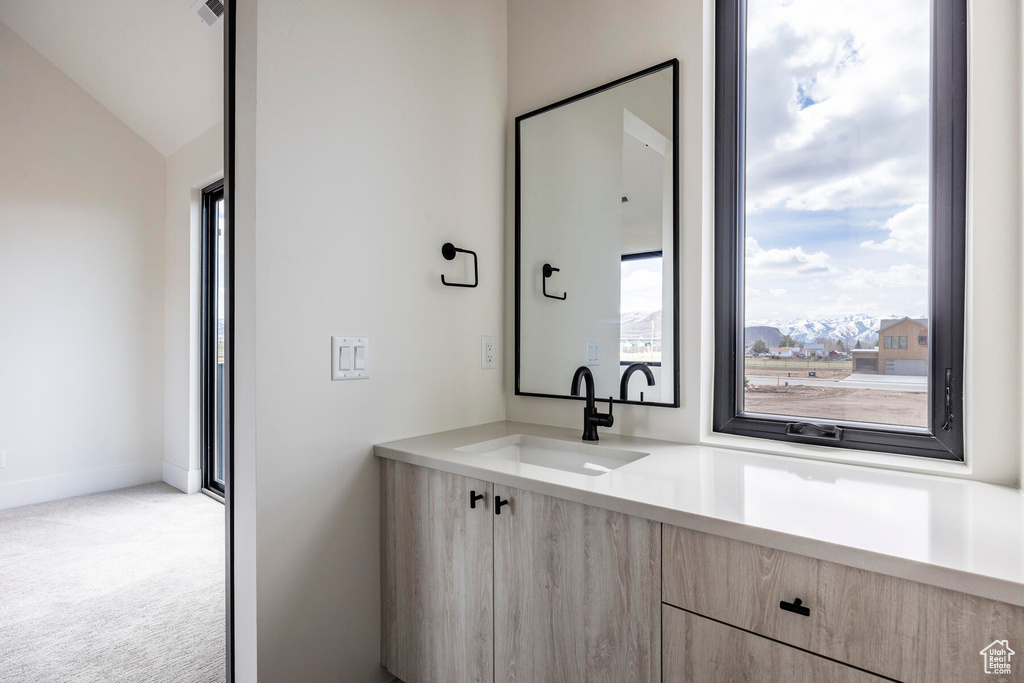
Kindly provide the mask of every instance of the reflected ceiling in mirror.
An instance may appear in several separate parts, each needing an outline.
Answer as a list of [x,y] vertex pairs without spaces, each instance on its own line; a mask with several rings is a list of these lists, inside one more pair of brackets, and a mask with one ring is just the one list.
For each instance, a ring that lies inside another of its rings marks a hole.
[[516,118],[516,394],[570,399],[570,383],[577,367],[588,366],[594,377],[597,397],[661,406],[679,406],[678,339],[678,60],[673,60]]

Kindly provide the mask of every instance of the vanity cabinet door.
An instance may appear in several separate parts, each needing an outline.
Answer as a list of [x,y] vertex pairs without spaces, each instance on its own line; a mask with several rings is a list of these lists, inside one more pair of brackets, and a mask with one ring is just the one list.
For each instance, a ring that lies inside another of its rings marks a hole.
[[[390,460],[382,460],[382,664],[405,683],[479,683],[493,681],[493,539],[492,484]],[[473,492],[482,497],[470,503]]]
[[663,680],[667,683],[690,683],[704,681],[757,681],[766,683],[800,681],[827,681],[831,683],[872,683],[886,680],[862,671],[796,648],[666,605],[663,608],[663,623],[664,663]]
[[495,485],[495,497],[507,502],[494,517],[495,632],[495,680],[502,683],[517,681],[528,683],[543,681],[623,683],[660,680],[661,555],[659,523],[559,499]]

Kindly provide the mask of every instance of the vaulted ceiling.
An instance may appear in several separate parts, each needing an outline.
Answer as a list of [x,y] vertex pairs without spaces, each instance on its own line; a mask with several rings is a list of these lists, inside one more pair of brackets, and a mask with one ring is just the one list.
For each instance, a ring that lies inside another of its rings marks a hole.
[[223,119],[223,21],[211,30],[190,10],[194,0],[101,0],[0,0],[0,20],[166,157]]

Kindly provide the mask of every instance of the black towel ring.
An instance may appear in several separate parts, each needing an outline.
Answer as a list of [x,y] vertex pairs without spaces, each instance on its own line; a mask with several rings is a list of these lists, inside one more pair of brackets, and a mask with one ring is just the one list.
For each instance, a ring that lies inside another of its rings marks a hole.
[[477,254],[473,251],[455,247],[451,242],[443,244],[441,252],[444,258],[449,261],[455,258],[457,253],[466,253],[472,255],[473,259],[474,273],[474,280],[472,284],[464,283],[453,283],[447,282],[443,273],[441,277],[442,284],[446,286],[453,287],[475,288],[478,284],[478,277]]

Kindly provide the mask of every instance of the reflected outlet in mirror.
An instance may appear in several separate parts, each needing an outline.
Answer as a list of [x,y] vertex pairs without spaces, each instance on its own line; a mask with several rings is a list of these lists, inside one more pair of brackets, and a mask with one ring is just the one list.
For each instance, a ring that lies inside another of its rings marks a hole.
[[649,455],[647,453],[517,434],[456,449],[461,452],[476,454],[486,457],[512,461],[591,476],[599,476]]
[[673,60],[585,93],[516,118],[516,391],[518,395],[570,398],[570,382],[576,369],[586,364],[593,373],[597,396],[650,405],[679,406],[678,349],[678,62]]

